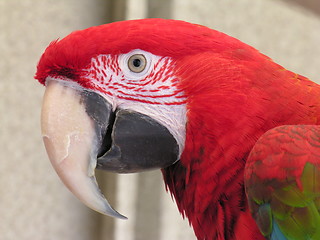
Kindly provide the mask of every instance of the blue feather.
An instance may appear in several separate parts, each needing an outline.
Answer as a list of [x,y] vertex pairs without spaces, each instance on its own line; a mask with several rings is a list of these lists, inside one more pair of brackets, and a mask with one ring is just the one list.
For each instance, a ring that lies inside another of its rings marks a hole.
[[272,227],[272,231],[270,240],[288,240],[283,234],[280,229],[278,225],[274,219],[273,220]]

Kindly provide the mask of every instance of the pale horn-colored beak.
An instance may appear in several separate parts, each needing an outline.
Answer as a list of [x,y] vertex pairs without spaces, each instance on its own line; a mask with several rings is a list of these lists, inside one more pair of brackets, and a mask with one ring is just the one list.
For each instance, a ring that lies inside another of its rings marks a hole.
[[98,151],[102,143],[102,138],[97,131],[97,126],[93,117],[88,115],[84,91],[78,87],[71,87],[61,81],[53,80],[48,80],[47,83],[43,101],[41,120],[42,135],[46,150],[52,165],[62,181],[74,195],[86,205],[94,210],[107,215],[123,219],[127,219],[113,209],[99,189],[95,176],[95,171],[97,160]]

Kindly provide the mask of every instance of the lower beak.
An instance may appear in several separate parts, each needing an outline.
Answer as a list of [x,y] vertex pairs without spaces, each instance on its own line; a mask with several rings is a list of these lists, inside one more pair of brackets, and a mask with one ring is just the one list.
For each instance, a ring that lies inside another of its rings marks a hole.
[[97,184],[95,176],[95,168],[121,173],[139,172],[144,170],[165,168],[177,161],[179,154],[179,148],[177,142],[168,129],[147,115],[124,109],[118,109],[113,113],[111,104],[98,94],[72,85],[68,82],[53,80],[48,80],[43,102],[41,121],[43,140],[50,160],[57,173],[63,182],[76,197],[89,207],[101,213],[122,219],[126,218],[113,209],[101,192]]

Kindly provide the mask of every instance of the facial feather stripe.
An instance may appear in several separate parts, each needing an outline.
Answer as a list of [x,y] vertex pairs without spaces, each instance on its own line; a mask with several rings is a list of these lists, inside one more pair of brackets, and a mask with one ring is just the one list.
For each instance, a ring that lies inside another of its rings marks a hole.
[[[182,91],[177,88],[178,80],[174,75],[173,71],[174,65],[173,61],[167,57],[156,56],[141,50],[134,50],[127,54],[118,55],[100,55],[92,59],[90,67],[84,71],[87,71],[86,78],[92,83],[92,87],[107,95],[111,96],[121,101],[121,99],[151,104],[182,105],[186,103],[186,98]],[[147,59],[147,68],[141,73],[136,73],[132,72],[128,69],[126,61],[128,57],[137,53],[143,53]]]

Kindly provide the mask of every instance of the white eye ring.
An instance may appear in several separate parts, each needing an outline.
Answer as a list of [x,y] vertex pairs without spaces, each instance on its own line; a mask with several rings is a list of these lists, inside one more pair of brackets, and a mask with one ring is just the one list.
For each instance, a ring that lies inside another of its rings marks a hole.
[[130,70],[131,71],[135,73],[140,73],[145,69],[147,65],[147,61],[146,57],[142,54],[133,54],[128,60],[128,67]]
[[119,57],[119,65],[123,72],[126,79],[135,80],[139,80],[146,77],[150,72],[153,66],[154,62],[155,56],[149,52],[141,50],[142,49],[137,49],[125,54],[121,54]]

